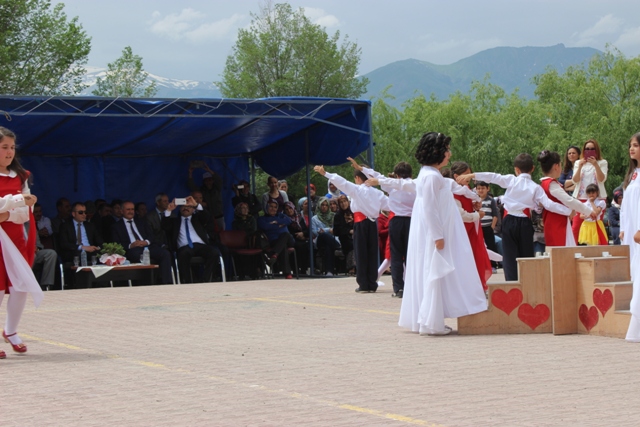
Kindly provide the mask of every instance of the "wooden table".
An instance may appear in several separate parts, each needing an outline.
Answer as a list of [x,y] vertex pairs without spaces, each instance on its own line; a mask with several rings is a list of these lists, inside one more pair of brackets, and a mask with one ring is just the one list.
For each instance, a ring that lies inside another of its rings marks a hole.
[[[95,278],[91,267],[80,267],[72,266],[71,268],[75,275],[75,285],[91,287],[93,283],[100,282],[109,282],[112,288],[114,281],[128,281],[130,287],[132,284],[132,280],[143,280],[148,279],[148,284],[155,284],[155,274],[159,266],[154,264],[148,265],[135,264],[121,265],[112,267],[109,271]],[[100,265],[96,267],[102,267]]]

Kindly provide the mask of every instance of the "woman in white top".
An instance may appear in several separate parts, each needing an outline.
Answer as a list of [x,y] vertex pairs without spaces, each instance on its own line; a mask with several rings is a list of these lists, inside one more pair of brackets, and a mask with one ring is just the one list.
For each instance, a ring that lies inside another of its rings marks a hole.
[[[604,184],[606,182],[608,170],[608,162],[602,158],[601,151],[598,142],[594,139],[590,139],[584,143],[580,159],[574,163],[574,171],[572,179],[575,185],[573,196],[584,203],[588,200],[586,189],[588,185],[593,184],[597,185],[599,189],[599,199],[606,200],[607,196],[606,190]],[[579,216],[574,216],[572,224],[572,230],[574,235],[574,239],[577,243],[581,225],[583,221]]]
[[631,318],[626,340],[633,342],[640,342],[640,275],[638,271],[640,258],[640,250],[638,250],[640,243],[640,170],[639,166],[640,158],[640,133],[635,133],[629,143],[629,153],[630,161],[629,168],[623,183],[624,195],[620,213],[620,238],[623,245],[629,245],[630,252],[631,278],[633,282],[633,292],[630,304]]

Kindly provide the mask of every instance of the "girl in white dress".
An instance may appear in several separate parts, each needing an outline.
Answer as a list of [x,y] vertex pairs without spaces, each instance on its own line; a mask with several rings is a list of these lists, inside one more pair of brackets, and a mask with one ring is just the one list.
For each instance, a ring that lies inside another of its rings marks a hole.
[[638,164],[640,160],[640,133],[635,133],[629,143],[630,164],[623,184],[624,196],[620,211],[620,238],[623,245],[629,245],[630,254],[631,276],[633,283],[633,293],[630,305],[631,317],[630,323],[626,337],[627,342],[640,342],[640,274],[638,270],[640,266],[640,224],[640,169]]
[[447,335],[452,329],[445,325],[445,318],[455,318],[480,312],[487,309],[487,304],[478,273],[474,266],[474,258],[466,231],[452,194],[450,181],[441,176],[440,169],[448,164],[451,154],[450,145],[451,138],[436,132],[423,134],[416,152],[416,159],[423,165],[415,182],[416,196],[411,219],[404,293],[399,322],[400,326],[422,334],[435,335]]

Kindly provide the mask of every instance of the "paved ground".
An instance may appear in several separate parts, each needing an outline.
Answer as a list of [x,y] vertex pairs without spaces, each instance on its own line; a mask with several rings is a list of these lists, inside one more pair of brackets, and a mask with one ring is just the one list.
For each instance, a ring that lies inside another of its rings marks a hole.
[[5,426],[395,426],[407,425],[480,426],[599,426],[640,424],[640,346],[616,339],[582,336],[526,335],[425,337],[400,330],[397,325],[400,301],[392,297],[389,285],[374,294],[356,295],[354,278],[304,280],[284,280],[147,287],[58,291],[46,293],[45,304],[37,311],[30,306],[24,315],[21,331],[30,351],[24,356],[14,355],[7,344],[1,346],[9,356],[0,362],[3,396],[0,400],[0,425]]

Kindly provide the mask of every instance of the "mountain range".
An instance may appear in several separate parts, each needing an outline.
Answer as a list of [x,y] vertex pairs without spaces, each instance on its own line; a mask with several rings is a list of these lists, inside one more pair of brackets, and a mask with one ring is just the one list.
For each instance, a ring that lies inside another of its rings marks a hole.
[[[532,77],[549,69],[555,69],[562,73],[570,66],[585,63],[601,51],[591,48],[568,48],[561,44],[548,47],[497,47],[483,51],[448,65],[439,65],[415,59],[407,59],[388,64],[363,75],[370,80],[367,93],[361,99],[369,99],[382,96],[385,89],[394,99],[387,99],[388,103],[397,106],[419,94],[423,94],[428,97],[432,94],[438,99],[445,99],[455,91],[468,92],[472,81],[483,80],[488,74],[492,83],[502,87],[508,94],[517,88],[522,96],[533,98],[535,86],[531,82]],[[149,74],[148,81],[155,80],[158,90],[156,97],[163,98],[221,98],[221,93],[213,82],[171,79]],[[81,93],[90,96],[98,77],[104,77],[106,70],[87,66],[88,72],[85,77],[85,83],[91,85]]]

